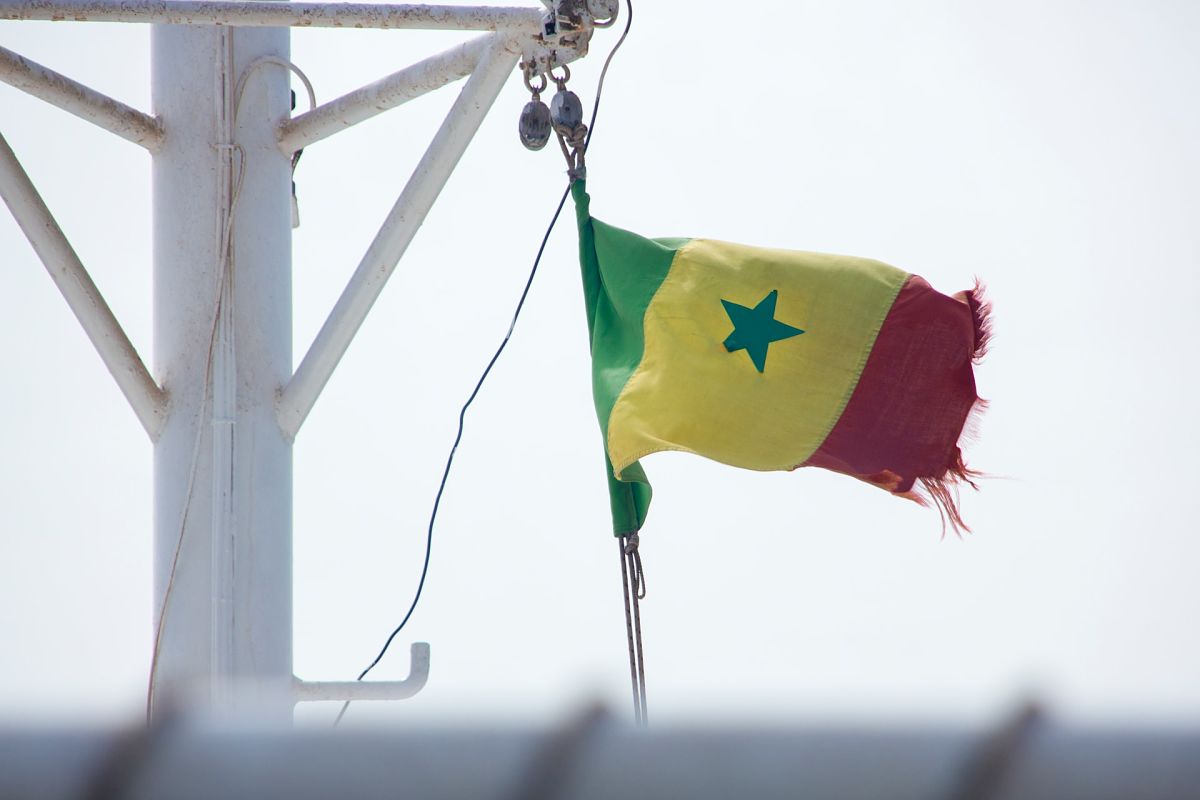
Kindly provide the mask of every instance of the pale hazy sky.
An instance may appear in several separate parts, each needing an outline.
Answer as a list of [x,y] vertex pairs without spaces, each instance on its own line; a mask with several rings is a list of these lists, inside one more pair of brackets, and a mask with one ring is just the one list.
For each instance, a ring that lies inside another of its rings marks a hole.
[[[693,236],[874,257],[920,274],[948,293],[985,278],[995,304],[996,342],[977,379],[991,403],[968,461],[997,477],[962,501],[973,535],[941,538],[937,514],[832,473],[755,474],[672,453],[645,460],[657,494],[642,542],[650,592],[643,608],[651,711],[662,716],[975,720],[998,712],[1024,692],[1041,692],[1058,712],[1078,718],[1200,718],[1200,604],[1194,307],[1200,284],[1200,5],[1190,2],[658,2],[638,0],[633,33],[612,67],[588,164],[595,216],[651,236]],[[460,405],[501,336],[565,176],[556,148],[529,154],[516,139],[516,117],[527,97],[515,73],[296,441],[295,660],[301,678],[353,678],[406,608],[418,575],[425,525]],[[627,711],[628,681],[619,585],[591,395],[574,231],[568,216],[556,231],[513,342],[475,405],[443,505],[424,605],[374,678],[404,677],[410,640],[431,641],[434,665],[427,690],[408,702],[355,707],[355,718],[420,722],[480,715],[543,720],[594,694]],[[0,719],[40,716],[136,717],[142,707],[151,643],[151,445],[7,211],[0,212]],[[143,355],[150,361],[150,158],[140,149],[0,84],[0,126]],[[295,234],[295,352],[302,355],[458,89],[445,89],[308,149],[297,173],[303,225]],[[149,109],[149,30],[136,26],[1,22],[1,44],[143,109]],[[464,37],[450,34],[303,30],[293,36],[293,55],[325,101]],[[587,107],[614,31],[599,32],[572,83]],[[331,719],[328,705],[303,710],[305,719]]]

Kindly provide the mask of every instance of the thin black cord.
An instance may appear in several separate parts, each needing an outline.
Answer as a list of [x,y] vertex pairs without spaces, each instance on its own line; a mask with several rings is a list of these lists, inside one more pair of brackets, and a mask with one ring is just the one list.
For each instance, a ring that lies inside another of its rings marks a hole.
[[617,541],[619,548],[627,638],[632,694],[635,717],[635,721],[638,725],[642,725],[642,696],[637,679],[638,670],[632,624],[628,558],[625,551],[626,537],[620,537]]
[[[428,527],[424,561],[418,586],[411,604],[403,619],[390,634],[376,657],[355,679],[361,681],[381,660],[400,631],[405,627],[419,602],[428,574],[434,525],[456,451],[462,439],[466,413],[481,389],[484,382],[509,342],[537,272],[543,253],[570,191],[569,185],[559,201],[551,221],[543,237],[532,267],[517,305],[508,331],[483,372],[469,397],[460,410],[457,433],[446,463],[442,478],[435,498]],[[350,701],[346,700],[334,723],[336,727],[350,705]]]
[[621,36],[615,44],[606,59],[599,78],[591,118],[589,122],[588,131],[584,141],[584,150],[585,154],[593,135],[602,92],[608,70],[613,58],[624,42],[630,31],[633,17],[632,6],[632,0],[626,0],[627,14],[626,24]]
[[[457,448],[463,436],[465,417],[468,409],[477,396],[489,374],[508,344],[510,340],[536,275],[549,238],[560,216],[571,188],[569,184],[564,191],[542,239],[524,288],[517,304],[507,333],[484,370],[469,397],[460,410],[457,433],[448,458],[433,506],[427,532],[424,560],[418,585],[411,604],[403,619],[394,629],[375,658],[358,676],[356,680],[361,681],[381,661],[395,638],[408,622],[419,603],[428,574],[433,532],[441,499],[444,492]],[[601,95],[608,68],[615,54],[627,37],[632,23],[632,0],[626,0],[628,14],[625,29],[607,57],[599,79],[587,136],[584,145],[585,152],[590,142],[598,112]],[[333,724],[337,726],[350,706],[351,701],[345,701]]]

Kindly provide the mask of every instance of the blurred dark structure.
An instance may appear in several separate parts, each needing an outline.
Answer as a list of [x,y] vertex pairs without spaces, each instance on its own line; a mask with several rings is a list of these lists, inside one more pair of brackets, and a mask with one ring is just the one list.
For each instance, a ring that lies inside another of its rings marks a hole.
[[550,733],[528,729],[307,731],[172,718],[132,732],[0,730],[0,799],[213,798],[369,798],[580,800],[798,798],[917,800],[1183,800],[1200,797],[1200,729],[1075,728],[1056,725],[1028,706],[995,730],[884,727],[632,729],[595,708]]

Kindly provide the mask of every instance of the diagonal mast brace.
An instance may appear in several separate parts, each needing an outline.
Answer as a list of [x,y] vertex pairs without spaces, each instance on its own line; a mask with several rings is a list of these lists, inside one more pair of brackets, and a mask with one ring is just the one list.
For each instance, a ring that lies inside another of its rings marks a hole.
[[0,194],[99,354],[151,439],[156,439],[162,426],[165,414],[166,396],[154,381],[139,355],[5,139],[0,135]]
[[295,117],[283,124],[280,130],[280,148],[288,155],[352,126],[471,74],[500,34],[485,34],[428,58]]
[[285,436],[294,438],[350,343],[386,284],[483,120],[516,62],[519,50],[517,43],[510,39],[497,39],[462,90],[304,358],[278,400],[278,419]]
[[160,122],[155,118],[106,96],[86,86],[7,49],[0,46],[0,80],[71,113],[133,143],[144,147],[153,152],[161,145],[164,135]]

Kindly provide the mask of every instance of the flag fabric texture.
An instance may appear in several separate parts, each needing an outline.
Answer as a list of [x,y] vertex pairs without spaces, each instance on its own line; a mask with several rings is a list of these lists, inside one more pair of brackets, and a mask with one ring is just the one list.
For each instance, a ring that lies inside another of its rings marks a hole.
[[702,239],[649,239],[593,219],[584,181],[572,184],[579,230],[581,267],[591,343],[593,394],[604,442],[615,535],[628,535],[643,527],[652,492],[639,460],[652,453],[671,450],[695,453],[734,466],[758,470],[790,470],[811,465],[843,473],[918,502],[934,501],[954,529],[965,528],[955,502],[954,485],[976,475],[963,462],[959,441],[971,413],[981,407],[972,370],[987,348],[989,311],[979,287],[950,296],[936,292],[923,278],[870,259],[753,247]]

